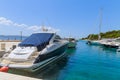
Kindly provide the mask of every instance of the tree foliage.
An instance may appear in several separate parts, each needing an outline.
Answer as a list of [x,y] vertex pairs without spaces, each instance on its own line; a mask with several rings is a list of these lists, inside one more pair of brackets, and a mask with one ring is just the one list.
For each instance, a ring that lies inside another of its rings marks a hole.
[[[114,31],[109,31],[104,33],[100,33],[102,39],[103,38],[116,38],[120,37],[120,30],[112,30]],[[90,34],[85,38],[82,39],[96,40],[98,39],[98,34]]]

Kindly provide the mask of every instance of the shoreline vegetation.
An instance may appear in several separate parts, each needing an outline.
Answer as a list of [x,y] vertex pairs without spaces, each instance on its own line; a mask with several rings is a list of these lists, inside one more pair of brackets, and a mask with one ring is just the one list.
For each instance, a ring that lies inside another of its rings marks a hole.
[[[107,38],[105,39],[112,38],[112,39],[120,37],[120,30],[111,30],[113,31],[109,31],[102,33],[104,32],[100,33],[102,39]],[[98,40],[98,38],[99,34],[90,34],[86,37],[81,39],[84,40]]]

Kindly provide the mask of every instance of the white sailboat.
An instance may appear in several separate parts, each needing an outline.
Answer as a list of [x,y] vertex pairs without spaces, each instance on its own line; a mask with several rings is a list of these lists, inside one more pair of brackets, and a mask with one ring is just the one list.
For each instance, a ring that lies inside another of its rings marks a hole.
[[[100,20],[99,29],[98,40],[95,40],[91,41],[93,40],[89,40],[88,39],[87,44],[96,45],[100,45],[101,39],[101,32],[102,20],[102,8],[100,11]],[[90,35],[90,37],[91,37],[91,36]]]

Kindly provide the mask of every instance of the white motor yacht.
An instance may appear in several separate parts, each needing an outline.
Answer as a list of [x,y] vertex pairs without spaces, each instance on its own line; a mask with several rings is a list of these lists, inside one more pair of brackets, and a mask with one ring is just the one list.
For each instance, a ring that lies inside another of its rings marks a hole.
[[10,68],[20,69],[27,70],[32,72],[42,68],[45,66],[58,58],[62,57],[65,53],[64,53],[67,48],[68,42],[68,41],[58,38],[59,37],[55,34],[57,33],[51,32],[44,32],[40,33],[35,33],[31,35],[31,36],[27,38],[23,41],[10,53],[5,54],[2,58],[0,62],[0,66],[8,66]]

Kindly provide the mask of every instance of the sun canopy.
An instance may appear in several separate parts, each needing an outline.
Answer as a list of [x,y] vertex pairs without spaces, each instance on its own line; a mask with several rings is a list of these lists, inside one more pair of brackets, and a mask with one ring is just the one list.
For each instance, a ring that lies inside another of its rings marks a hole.
[[22,42],[18,45],[21,46],[25,47],[29,46],[33,46],[37,47],[38,51],[39,51],[46,47],[46,45],[48,45],[51,38],[52,38],[53,34],[54,33],[35,33],[37,34],[32,34],[31,36],[27,38]]

